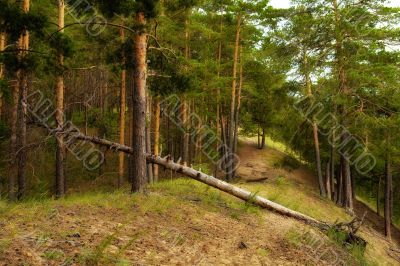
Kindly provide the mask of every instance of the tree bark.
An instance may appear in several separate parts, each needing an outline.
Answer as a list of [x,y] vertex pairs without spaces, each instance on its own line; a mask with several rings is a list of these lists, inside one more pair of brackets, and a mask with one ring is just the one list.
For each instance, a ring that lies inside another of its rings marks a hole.
[[181,111],[180,109],[181,114],[182,128],[183,132],[182,133],[182,139],[181,154],[182,164],[187,165],[189,158],[189,143],[188,124],[188,106],[187,101],[185,96],[182,97]]
[[349,161],[346,158],[345,161],[345,171],[346,185],[345,189],[346,193],[346,207],[349,212],[349,213],[354,214],[353,195],[352,185],[352,181],[350,165]]
[[330,201],[332,199],[331,184],[331,177],[330,172],[331,174],[330,168],[331,164],[329,160],[326,164],[326,184],[327,196]]
[[[233,152],[235,155],[237,151],[238,139],[239,119],[241,104],[241,96],[243,84],[243,55],[242,46],[240,46],[240,60],[239,79],[239,85],[237,93],[237,104],[235,112],[235,120],[234,139],[234,143]],[[234,166],[235,168],[237,167],[235,166]]]
[[[160,142],[160,121],[161,111],[160,100],[160,96],[156,96],[155,98],[154,105],[154,154],[155,156],[159,156]],[[155,182],[157,182],[159,178],[159,170],[158,165],[154,165],[153,169],[154,181]]]
[[[18,104],[19,108],[18,113],[18,134],[19,140],[18,163],[18,185],[17,198],[21,199],[25,196],[26,188],[26,169],[27,151],[26,147],[27,141],[27,105],[25,101],[27,97],[28,83],[28,78],[27,74],[25,70],[19,70],[18,76],[19,88],[19,100]],[[19,43],[19,47],[21,47],[23,51],[19,53],[22,60],[27,54],[27,50],[29,50],[29,31],[24,31],[20,38]],[[30,0],[24,0],[22,4],[22,11],[26,13],[29,12],[30,6]]]
[[392,237],[391,231],[392,217],[393,192],[392,181],[392,174],[391,157],[388,152],[387,156],[386,163],[385,194],[385,206],[384,210],[385,222],[385,234],[387,238],[391,241]]
[[313,129],[313,135],[315,151],[316,163],[318,178],[319,187],[321,196],[324,197],[326,197],[326,192],[323,179],[321,162],[320,149],[318,133],[318,127],[316,123],[316,122],[313,121],[312,125]]
[[[8,193],[10,201],[14,201],[16,194],[16,156],[18,144],[17,143],[17,127],[18,117],[19,95],[19,82],[17,81],[13,88],[12,94],[13,102],[11,113],[11,136],[10,141],[11,161],[9,167]],[[17,80],[18,78],[18,72],[17,74]]]
[[[122,62],[123,68],[121,74],[120,100],[120,104],[119,125],[119,141],[121,144],[125,144],[125,125],[126,121],[125,117],[126,111],[126,80],[125,57],[123,56]],[[123,152],[120,152],[119,155],[118,178],[118,188],[121,188],[123,184],[124,176],[124,169],[125,156]],[[121,29],[120,32],[121,41],[124,42],[125,40],[125,34],[124,29]]]
[[376,199],[377,213],[379,217],[381,215],[380,208],[380,194],[382,181],[382,177],[380,174],[379,178],[377,190],[377,195],[376,193],[377,197]]
[[338,193],[338,197],[337,204],[340,206],[344,206],[344,190],[343,192],[344,184],[344,174],[343,176],[344,171],[343,170],[344,164],[343,160],[344,160],[343,156],[340,156],[340,162],[339,181],[337,187]]
[[[316,166],[319,187],[321,196],[326,197],[326,192],[323,178],[321,160],[320,152],[320,148],[318,132],[318,126],[316,122],[315,121],[315,117],[312,117],[313,140],[314,142]],[[307,51],[304,49],[303,55],[304,73],[306,85],[306,92],[308,97],[313,98],[312,85],[312,81],[311,81],[309,64],[308,59]]]
[[[189,158],[189,145],[190,143],[188,129],[187,130],[188,124],[188,105],[187,100],[185,95],[184,94],[182,98],[181,111],[182,127],[183,131],[182,140],[182,146],[181,155],[182,161],[184,165],[187,165]],[[190,53],[189,48],[189,27],[188,29],[189,23],[188,19],[190,12],[190,8],[186,13],[184,33],[185,35],[185,47],[184,52],[186,61],[188,62],[190,56],[189,53]],[[188,67],[186,66],[184,71],[188,72]]]
[[[151,103],[151,99],[149,95],[150,94],[147,94],[146,113],[146,153],[150,154],[152,153],[151,148]],[[151,164],[147,164],[147,174],[148,182],[152,184],[154,182],[153,175],[153,168]]]
[[265,129],[263,127],[262,129],[261,144],[261,149],[265,149],[266,139]]
[[[6,34],[2,32],[0,34],[0,52],[4,51],[6,42]],[[4,93],[0,92],[0,121],[2,117],[3,101],[3,94]],[[4,78],[4,71],[5,73],[4,65],[0,63],[0,80]]]
[[[56,197],[59,198],[65,196],[65,178],[64,174],[65,158],[65,152],[66,150],[64,142],[64,135],[60,134],[56,136],[56,145],[57,143],[56,151]],[[58,55],[58,66],[61,72],[57,74],[56,81],[56,112],[55,114],[56,124],[58,128],[63,128],[64,124],[64,83],[63,74],[61,70],[64,65],[64,55],[60,52]],[[62,34],[64,31],[64,18],[65,4],[64,0],[58,0],[58,29]]]
[[[146,169],[145,145],[146,109],[146,91],[147,69],[147,35],[144,29],[139,29],[135,36],[135,69],[134,78],[133,101],[132,112],[133,110],[132,143],[133,153],[131,157],[132,165],[132,175],[131,177],[133,181],[132,188],[133,192],[143,191],[144,187],[147,182]],[[139,26],[145,27],[146,23],[145,15],[142,11],[136,14],[136,21]]]
[[[234,146],[234,139],[235,121],[236,99],[237,73],[238,59],[240,43],[241,25],[242,22],[241,15],[237,15],[237,22],[235,38],[234,53],[233,58],[232,81],[231,95],[230,112],[230,117],[228,134],[229,148],[229,153],[233,152]],[[231,169],[226,169],[228,174],[227,177],[228,180],[232,180],[235,176],[229,163],[228,166]]]
[[335,178],[336,180],[335,173],[335,159],[334,148],[335,147],[331,146],[330,151],[330,176],[331,184],[330,182],[331,190],[331,200],[334,200],[337,193],[337,191],[335,185]]

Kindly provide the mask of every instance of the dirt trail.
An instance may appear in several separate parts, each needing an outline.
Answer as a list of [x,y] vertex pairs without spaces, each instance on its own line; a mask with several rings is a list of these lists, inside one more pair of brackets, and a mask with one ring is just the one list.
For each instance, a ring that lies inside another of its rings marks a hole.
[[[240,166],[237,172],[239,177],[246,182],[254,182],[268,180],[272,180],[280,176],[285,176],[300,184],[307,186],[313,189],[318,190],[317,178],[313,172],[303,167],[293,169],[289,171],[284,168],[286,167],[278,162],[282,161],[288,155],[284,153],[270,148],[259,150],[256,144],[250,140],[247,140],[241,143],[238,154],[241,160]],[[384,219],[362,202],[355,200],[355,211],[357,216],[362,217],[366,213],[365,219],[367,224],[380,233],[380,237],[384,237]],[[400,230],[396,228],[393,228],[393,240],[398,244],[400,244]]]

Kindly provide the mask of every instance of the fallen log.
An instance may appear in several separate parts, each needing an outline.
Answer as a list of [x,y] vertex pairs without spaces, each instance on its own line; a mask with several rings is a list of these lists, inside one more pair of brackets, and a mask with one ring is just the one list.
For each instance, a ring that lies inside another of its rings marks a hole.
[[[179,164],[172,161],[170,156],[164,157],[156,156],[147,153],[146,158],[148,163],[156,164],[177,172],[210,186],[243,200],[251,203],[262,208],[270,210],[281,215],[295,219],[317,228],[323,232],[326,233],[332,230],[339,232],[345,232],[348,236],[347,241],[351,242],[354,244],[360,244],[365,247],[367,241],[355,235],[365,219],[356,218],[349,223],[339,223],[331,224],[317,220],[311,217],[296,211],[290,209],[243,189],[191,168]],[[73,137],[79,140],[107,147],[114,151],[121,151],[128,154],[132,154],[133,152],[132,148],[127,146],[96,137],[84,135],[80,133],[74,132]],[[71,133],[63,133],[67,135]]]
[[[196,170],[176,163],[171,160],[169,156],[164,158],[148,154],[146,156],[147,162],[159,165],[182,174],[234,196],[245,201],[253,203],[253,204],[263,208],[268,209],[285,216],[290,217],[316,227],[326,232],[330,228],[329,224],[317,220],[313,218],[285,207],[248,191],[206,174]],[[88,136],[81,134],[74,134],[74,138],[84,141],[108,147],[115,151],[121,151],[130,154],[134,151],[130,147],[96,137]]]

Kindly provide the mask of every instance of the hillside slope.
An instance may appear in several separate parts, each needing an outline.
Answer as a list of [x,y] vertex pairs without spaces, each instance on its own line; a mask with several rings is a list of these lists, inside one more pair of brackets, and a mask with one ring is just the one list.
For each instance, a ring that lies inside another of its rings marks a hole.
[[[361,234],[369,243],[365,257],[357,247],[343,248],[330,238],[301,223],[249,205],[204,185],[188,179],[165,180],[151,187],[142,195],[129,195],[125,190],[111,194],[88,194],[72,196],[60,201],[44,200],[10,205],[0,202],[0,265],[398,265],[387,253],[389,245],[377,231],[367,225],[361,229]],[[265,182],[251,183],[238,180],[238,185],[251,190],[287,206],[322,220],[330,221],[351,219],[342,210],[326,200],[320,199],[311,179],[307,179],[302,175],[311,174],[304,169],[287,170],[290,164],[280,163],[285,154],[273,150],[260,151],[256,157],[244,156],[239,174],[246,180],[245,172],[255,165],[266,168],[261,173],[269,176]],[[241,146],[241,154],[251,151],[251,155],[258,152],[249,143]]]

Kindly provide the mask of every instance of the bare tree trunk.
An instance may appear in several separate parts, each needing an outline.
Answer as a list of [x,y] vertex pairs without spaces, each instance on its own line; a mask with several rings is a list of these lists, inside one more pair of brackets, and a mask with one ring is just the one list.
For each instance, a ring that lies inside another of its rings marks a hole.
[[[2,32],[0,34],[0,52],[4,51],[6,42],[6,34]],[[0,121],[2,117],[3,101],[3,94],[0,90]],[[5,73],[4,65],[0,63],[0,80],[4,78],[4,71]]]
[[[9,173],[8,188],[9,200],[14,202],[15,198],[16,190],[15,184],[16,186],[16,156],[18,146],[17,139],[17,130],[19,99],[19,82],[17,81],[13,88],[12,96],[13,100],[13,104],[11,112],[11,137],[10,141],[11,161],[9,167]],[[17,72],[17,80],[19,75]]]
[[335,161],[334,148],[335,147],[331,146],[330,155],[330,176],[331,184],[330,182],[331,192],[331,200],[334,200],[337,192],[335,188]]
[[354,214],[353,195],[352,185],[352,181],[350,165],[349,161],[346,158],[345,161],[345,172],[346,184],[345,188],[346,194],[346,207],[349,212],[349,213]]
[[[315,119],[313,116],[312,121],[313,137],[315,152],[316,167],[318,179],[318,182],[321,196],[326,197],[325,185],[324,184],[322,170],[320,151],[319,139],[318,132],[318,126],[316,122],[315,123]],[[313,96],[312,88],[312,84],[310,76],[310,72],[307,52],[308,51],[304,50],[303,55],[304,73],[306,84],[306,92],[308,97],[312,98]]]
[[[237,104],[235,112],[235,123],[234,136],[234,140],[233,153],[235,154],[237,152],[238,138],[239,118],[241,105],[241,96],[243,84],[243,55],[242,46],[240,46],[240,68],[239,73],[240,71],[239,78],[239,86],[237,94]],[[233,167],[236,168],[236,166]]]
[[385,194],[385,207],[384,211],[385,221],[385,235],[391,242],[392,236],[391,232],[392,216],[393,193],[392,180],[391,157],[388,152],[386,163]]
[[338,199],[337,204],[340,206],[344,206],[344,194],[343,190],[344,186],[344,173],[343,169],[344,165],[343,159],[344,160],[343,156],[341,156],[340,161],[340,166],[338,188]]
[[329,160],[326,164],[326,180],[325,180],[326,182],[327,196],[330,201],[332,198],[331,181],[331,173],[330,168],[331,164]]
[[182,163],[185,165],[187,165],[189,158],[189,135],[187,131],[188,131],[188,106],[187,101],[185,96],[183,96],[182,99],[181,109],[180,112],[181,112],[182,130],[183,130],[182,137],[181,155]]
[[[125,117],[126,109],[126,75],[125,62],[125,58],[122,59],[123,68],[121,74],[120,100],[120,105],[119,128],[119,141],[121,144],[125,144],[125,125],[126,121]],[[121,188],[123,184],[124,174],[124,168],[125,156],[123,152],[120,152],[119,155],[118,179],[118,188]],[[120,32],[121,41],[125,41],[125,34],[124,29],[121,29]]]
[[[133,115],[132,138],[132,143],[133,153],[131,157],[132,165],[132,176],[133,182],[132,187],[132,191],[135,192],[143,191],[144,187],[147,182],[146,171],[146,158],[145,153],[146,143],[145,139],[146,123],[146,91],[147,69],[147,34],[142,30],[138,30],[135,36],[135,63],[134,83],[135,85],[133,91],[133,109],[132,107]],[[142,11],[136,14],[136,21],[138,25],[145,27],[146,23],[145,15]]]
[[[6,36],[5,33],[1,32],[0,33],[0,52],[4,51],[5,47]],[[2,118],[3,100],[3,94],[1,90],[0,93],[0,122]],[[0,79],[1,81],[4,77],[4,66],[1,62],[0,64]],[[2,194],[3,188],[2,184],[3,182],[2,177],[0,177],[0,199],[2,198]]]
[[[26,168],[27,152],[26,148],[27,140],[27,105],[24,103],[27,97],[28,83],[28,78],[27,74],[25,70],[20,70],[18,75],[19,89],[19,100],[18,107],[19,105],[18,118],[18,132],[19,140],[18,163],[18,187],[17,198],[21,199],[25,196],[26,188]],[[20,54],[22,60],[27,54],[26,50],[29,50],[29,32],[25,31],[20,38],[19,45],[23,50]],[[30,4],[29,0],[24,0],[22,5],[22,9],[25,13],[29,12]]]
[[[159,156],[160,140],[160,121],[161,111],[160,100],[160,96],[156,96],[154,103],[154,154],[155,156]],[[158,165],[154,165],[153,170],[155,171],[153,172],[154,178],[154,182],[157,182],[159,178],[159,170]]]
[[[129,147],[133,147],[133,141],[132,143],[133,137],[132,131],[133,129],[133,91],[135,86],[134,84],[134,80],[135,79],[131,78],[129,83],[128,92],[127,90],[128,104],[128,138]],[[128,179],[132,186],[133,183],[133,171],[131,154],[129,154],[128,157]]]
[[262,128],[261,144],[261,149],[265,149],[266,137],[265,130],[266,129]]
[[321,196],[324,197],[326,197],[326,193],[324,183],[322,172],[321,160],[320,151],[319,141],[318,132],[318,127],[315,121],[312,125],[313,127],[313,134],[315,151],[316,163],[318,178],[319,187]]
[[258,147],[257,145],[258,149],[261,149],[261,135],[260,128],[260,124],[258,124],[258,135],[257,133],[258,141]]
[[[151,147],[151,101],[149,94],[147,94],[146,113],[146,153],[151,154],[152,154]],[[153,168],[151,164],[147,164],[147,174],[148,182],[152,184],[154,182],[153,177]]]
[[[189,158],[189,146],[190,142],[189,138],[189,134],[187,130],[188,124],[188,105],[187,100],[185,94],[182,98],[181,112],[182,126],[183,131],[182,146],[181,154],[183,165],[187,165]],[[185,51],[184,49],[185,58],[188,62],[190,54],[189,47],[189,27],[188,29],[189,23],[188,19],[190,11],[191,10],[188,10],[186,15],[185,22]],[[188,68],[186,67],[185,71],[188,71]]]
[[[64,142],[64,135],[60,134],[56,136],[56,141],[57,145],[56,150],[56,197],[59,198],[65,196],[65,178],[64,174],[65,156],[65,152],[66,150]],[[64,85],[63,72],[57,74],[56,81],[56,112],[55,114],[56,124],[58,128],[62,128],[64,125]],[[64,32],[64,15],[65,5],[64,0],[58,0],[58,29],[60,32]],[[61,70],[64,64],[64,57],[61,52],[58,56],[58,64]]]
[[[236,29],[235,42],[233,60],[232,85],[231,92],[230,115],[229,128],[228,133],[229,149],[229,153],[233,152],[234,144],[235,117],[236,101],[237,71],[238,61],[240,42],[241,26],[242,20],[240,14],[237,17],[237,24]],[[226,169],[228,173],[227,179],[230,180],[234,178],[233,169]],[[230,164],[227,165],[230,168]]]
[[377,197],[376,201],[377,211],[378,216],[382,215],[381,214],[380,209],[380,194],[382,182],[382,177],[380,174],[379,178],[377,190]]
[[88,104],[87,99],[87,95],[86,91],[84,95],[85,99],[84,114],[85,123],[85,127],[84,129],[86,136],[88,133]]

